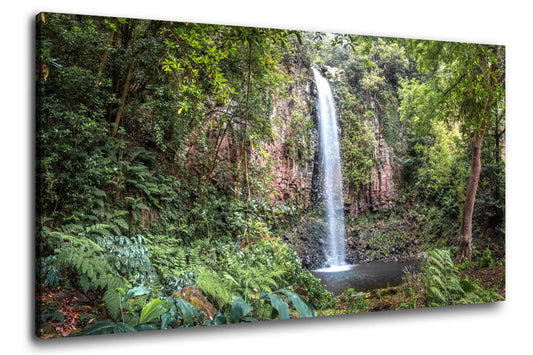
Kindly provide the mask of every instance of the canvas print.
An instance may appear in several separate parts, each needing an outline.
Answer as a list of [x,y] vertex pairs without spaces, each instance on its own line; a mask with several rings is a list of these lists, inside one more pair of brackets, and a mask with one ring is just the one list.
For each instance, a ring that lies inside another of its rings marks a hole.
[[36,121],[35,335],[43,339],[258,322],[273,320],[298,323],[297,319],[501,301],[505,298],[505,46],[498,45],[380,37],[361,35],[54,13],[37,14],[35,63]]

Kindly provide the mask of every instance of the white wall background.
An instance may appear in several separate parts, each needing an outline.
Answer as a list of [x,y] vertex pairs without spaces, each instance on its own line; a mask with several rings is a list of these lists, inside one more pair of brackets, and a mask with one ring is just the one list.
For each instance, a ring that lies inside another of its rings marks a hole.
[[[19,1],[2,1],[0,86],[2,105],[0,124],[2,162],[0,243],[2,250],[0,319],[2,347],[9,353],[98,354],[126,354],[229,353],[368,354],[468,353],[495,354],[523,352],[530,348],[532,291],[529,259],[533,252],[530,214],[532,114],[529,109],[532,99],[530,62],[532,57],[530,11],[526,1],[398,1],[370,0],[360,1],[324,0],[203,1],[195,0],[113,2],[108,0],[66,1]],[[33,337],[32,215],[33,133],[33,58],[34,16],[41,11],[162,19],[181,21],[259,26],[388,36],[503,44],[507,46],[507,298],[504,303],[449,308],[380,313],[255,325],[185,329],[160,333],[40,341]]]

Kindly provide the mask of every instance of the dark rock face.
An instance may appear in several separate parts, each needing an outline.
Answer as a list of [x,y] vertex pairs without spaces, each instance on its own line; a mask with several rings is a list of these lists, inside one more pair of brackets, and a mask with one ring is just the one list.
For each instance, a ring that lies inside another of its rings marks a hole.
[[351,186],[348,193],[345,197],[345,202],[348,206],[350,215],[357,216],[361,213],[370,210],[388,209],[394,207],[396,195],[394,180],[394,166],[393,161],[394,153],[382,136],[379,121],[374,115],[371,120],[375,138],[377,143],[374,155],[374,159],[375,163],[373,173],[373,178],[371,182],[362,186],[356,194]]
[[319,217],[310,216],[306,216],[301,219],[299,224],[293,228],[292,233],[288,233],[285,235],[288,242],[297,253],[301,260],[304,267],[311,269],[317,269],[323,267],[326,261],[324,250],[326,241],[324,239],[326,235],[325,223],[323,219]]
[[306,209],[312,206],[316,190],[314,186],[315,172],[315,155],[317,140],[317,134],[314,121],[311,88],[308,81],[309,71],[307,67],[300,67],[298,62],[288,62],[285,71],[291,76],[291,83],[289,87],[290,96],[274,99],[274,108],[270,118],[273,133],[272,140],[260,147],[263,151],[254,152],[253,163],[259,166],[269,169],[271,196],[279,201],[295,203],[300,208]]

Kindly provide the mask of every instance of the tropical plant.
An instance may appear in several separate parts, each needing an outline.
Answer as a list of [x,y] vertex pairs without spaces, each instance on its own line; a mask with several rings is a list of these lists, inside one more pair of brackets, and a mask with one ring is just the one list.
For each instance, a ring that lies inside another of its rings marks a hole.
[[241,296],[233,296],[231,307],[226,315],[218,313],[210,320],[206,320],[204,312],[198,309],[188,301],[178,296],[173,295],[165,299],[153,298],[148,302],[149,289],[144,287],[136,287],[128,290],[120,300],[122,320],[118,321],[101,320],[88,325],[81,331],[71,336],[109,334],[175,328],[179,328],[203,325],[217,325],[229,323],[252,322],[268,319],[289,319],[291,315],[289,304],[293,306],[292,317],[299,318],[313,317],[318,316],[314,308],[294,292],[284,289],[272,293],[262,292],[260,300],[262,304],[268,302],[271,311],[268,317],[257,317],[253,307],[246,303]]
[[466,277],[462,279],[459,275],[458,268],[454,263],[450,251],[445,249],[428,251],[426,261],[421,270],[418,276],[416,272],[408,274],[408,288],[423,298],[425,305],[430,307],[443,306],[458,304],[465,304],[491,302],[503,299],[494,289],[489,290],[485,290],[473,281],[471,281]]

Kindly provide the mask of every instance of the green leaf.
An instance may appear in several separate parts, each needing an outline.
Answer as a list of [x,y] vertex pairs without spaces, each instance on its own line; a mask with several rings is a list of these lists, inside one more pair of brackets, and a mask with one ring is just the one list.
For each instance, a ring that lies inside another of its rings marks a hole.
[[150,293],[150,291],[148,288],[144,287],[134,287],[127,291],[127,292],[124,297],[123,296],[122,302],[126,302],[130,300],[131,298],[143,295],[146,295]]
[[139,324],[134,327],[135,331],[146,331],[155,330],[159,330],[159,327],[158,327],[153,324]]
[[114,223],[120,227],[126,230],[130,229],[129,228],[129,226],[127,222],[122,218],[117,218],[113,220]]
[[247,315],[247,314],[253,310],[253,308],[244,301],[242,297],[238,297],[234,299],[231,311],[230,312],[230,319],[231,323],[237,323]]
[[134,208],[146,210],[150,210],[150,208],[146,205],[142,203],[139,203],[133,206],[136,207]]
[[161,316],[161,329],[168,329],[168,327],[170,324],[172,320],[172,317],[170,313],[166,313]]
[[106,193],[104,191],[97,188],[95,188],[93,192],[95,196],[102,197],[106,197]]
[[83,329],[80,333],[80,335],[90,335],[111,334],[112,332],[115,324],[111,321],[100,321],[102,322],[97,322],[89,325]]
[[128,325],[124,323],[115,323],[111,321],[99,321],[85,327],[80,333],[74,335],[94,335],[109,334],[113,333],[117,334],[120,333],[135,332],[135,329]]
[[287,296],[292,303],[298,313],[300,317],[304,318],[309,317],[315,317],[317,316],[316,312],[310,304],[309,304],[298,295],[290,290],[283,289],[279,291]]
[[213,321],[215,325],[227,324],[226,317],[220,313],[219,313],[217,314],[216,314]]
[[127,324],[120,322],[115,324],[114,331],[115,334],[122,333],[132,332],[136,330]]
[[480,290],[480,287],[466,279],[462,279],[464,280],[460,280],[460,284],[462,289],[467,293],[478,291]]
[[272,293],[268,295],[268,297],[272,305],[278,312],[280,316],[280,319],[289,319],[289,308],[287,303],[281,299],[278,295]]
[[177,309],[177,313],[181,315],[185,321],[186,324],[193,327],[195,318],[201,320],[200,315],[197,309],[190,303],[179,297],[173,298],[173,299]]
[[153,299],[144,307],[140,315],[139,324],[146,323],[151,321],[159,317],[170,310],[171,304],[163,300],[159,299]]

